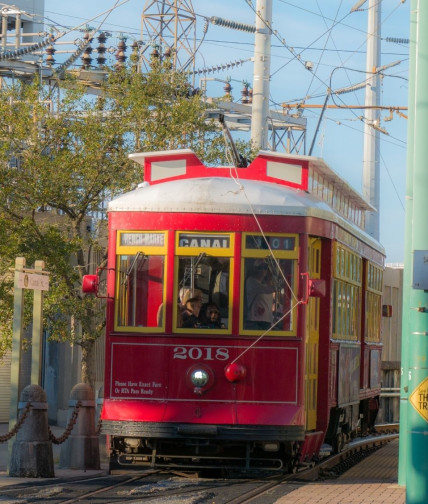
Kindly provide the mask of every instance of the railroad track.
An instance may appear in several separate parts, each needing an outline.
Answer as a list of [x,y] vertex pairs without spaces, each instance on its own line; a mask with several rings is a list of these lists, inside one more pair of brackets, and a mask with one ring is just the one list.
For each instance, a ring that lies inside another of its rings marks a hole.
[[213,504],[240,504],[255,503],[272,504],[282,496],[293,491],[303,484],[313,481],[335,478],[398,436],[397,426],[382,426],[378,431],[388,432],[361,439],[356,439],[341,452],[322,461],[314,467],[304,469],[296,474],[278,475],[254,478],[221,479],[201,478],[194,474],[185,474],[172,471],[152,470],[136,473],[108,475],[69,481],[49,482],[0,488],[0,502],[7,501],[18,504],[27,502],[49,504],[67,504],[96,502],[107,504],[121,503],[134,504],[145,502],[154,503]]

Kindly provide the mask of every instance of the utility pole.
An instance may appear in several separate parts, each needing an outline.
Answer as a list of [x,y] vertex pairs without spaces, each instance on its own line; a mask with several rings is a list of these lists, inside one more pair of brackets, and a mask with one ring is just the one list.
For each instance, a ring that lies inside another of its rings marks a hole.
[[[412,151],[407,158],[411,161],[412,168],[406,177],[412,177],[412,187],[411,196],[413,200],[411,219],[411,248],[405,259],[404,274],[410,271],[412,283],[409,293],[409,308],[402,315],[408,320],[407,324],[403,323],[403,328],[407,329],[407,334],[403,334],[403,343],[407,345],[407,369],[408,393],[406,427],[405,433],[400,429],[400,436],[407,437],[406,458],[406,504],[425,504],[428,500],[428,346],[428,234],[426,230],[426,217],[428,213],[428,171],[425,166],[428,155],[428,144],[426,137],[428,126],[426,91],[428,87],[428,2],[424,0],[412,0],[411,10],[416,16],[416,42],[414,54],[416,62],[410,65],[409,86],[410,93],[414,92],[414,107],[409,108],[409,122],[413,122],[413,141],[409,142],[408,148]],[[406,226],[409,223],[406,206]],[[406,229],[406,239],[410,235]]]
[[380,76],[376,69],[380,66],[380,52],[381,30],[380,26],[381,10],[381,0],[368,0],[368,28],[366,66],[366,84],[365,104],[368,108],[365,115],[366,119],[364,130],[363,178],[363,197],[377,210],[366,213],[366,232],[378,241],[379,239],[380,179],[380,145],[379,132],[376,128],[380,127],[380,110],[376,107],[380,106]]
[[416,11],[416,0],[411,0],[410,13],[410,40],[409,63],[409,81],[408,104],[409,115],[407,135],[406,184],[405,213],[404,258],[405,267],[403,271],[403,291],[401,355],[400,400],[400,424],[398,474],[398,485],[406,486],[408,431],[407,424],[409,385],[409,371],[408,354],[412,339],[409,334],[410,321],[408,314],[411,313],[410,294],[412,287],[412,263],[413,257],[412,250],[413,232],[412,228],[413,216],[413,164],[415,129],[416,55],[417,16]]
[[268,127],[269,103],[270,73],[272,20],[272,0],[257,0],[256,7],[256,24],[253,81],[253,95],[252,110],[251,133],[251,139],[253,147],[264,150],[268,148]]

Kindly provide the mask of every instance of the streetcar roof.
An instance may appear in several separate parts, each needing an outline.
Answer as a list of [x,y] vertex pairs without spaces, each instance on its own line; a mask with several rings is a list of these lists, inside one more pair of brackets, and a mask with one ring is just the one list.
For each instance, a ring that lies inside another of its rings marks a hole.
[[373,207],[355,190],[320,158],[311,156],[297,155],[267,151],[260,151],[256,157],[248,167],[213,167],[205,166],[191,149],[135,153],[129,155],[129,158],[144,166],[144,180],[152,184],[157,184],[173,180],[198,178],[215,176],[229,178],[232,170],[235,177],[242,179],[248,179],[269,182],[294,188],[317,194],[317,199],[333,200],[333,193],[335,198],[343,198],[357,209],[363,211],[376,211]]
[[109,202],[108,207],[108,212],[126,212],[130,211],[153,212],[189,213],[278,215],[316,217],[338,223],[378,247],[378,243],[357,226],[342,217],[324,202],[307,192],[280,185],[265,182],[218,177],[205,177],[201,178],[172,180],[159,184],[150,185],[147,181],[134,190],[124,194]]
[[107,211],[184,212],[242,214],[249,214],[253,213],[275,215],[306,215],[312,211],[319,215],[324,212],[333,213],[327,204],[318,200],[308,193],[265,182],[218,177],[175,180],[153,185],[146,182],[134,190],[118,197],[109,202]]

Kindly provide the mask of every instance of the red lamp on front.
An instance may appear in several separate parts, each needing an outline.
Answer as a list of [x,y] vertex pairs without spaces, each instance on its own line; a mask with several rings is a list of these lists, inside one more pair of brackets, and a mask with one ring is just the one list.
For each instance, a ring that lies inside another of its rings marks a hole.
[[99,279],[98,275],[84,275],[82,281],[82,291],[85,293],[92,294],[96,294],[98,293],[99,283]]
[[232,383],[243,380],[245,378],[246,374],[246,369],[243,365],[235,363],[230,363],[225,369],[225,375],[228,381],[232,382]]

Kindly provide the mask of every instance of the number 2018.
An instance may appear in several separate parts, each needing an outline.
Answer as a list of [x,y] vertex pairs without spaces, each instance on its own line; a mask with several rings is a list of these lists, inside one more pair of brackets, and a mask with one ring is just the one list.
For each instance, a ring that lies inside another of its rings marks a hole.
[[178,346],[180,347],[174,347],[174,359],[178,359],[203,360],[219,360],[221,361],[229,359],[229,353],[228,349],[224,348],[218,348],[202,347],[204,348],[194,347],[188,348]]

